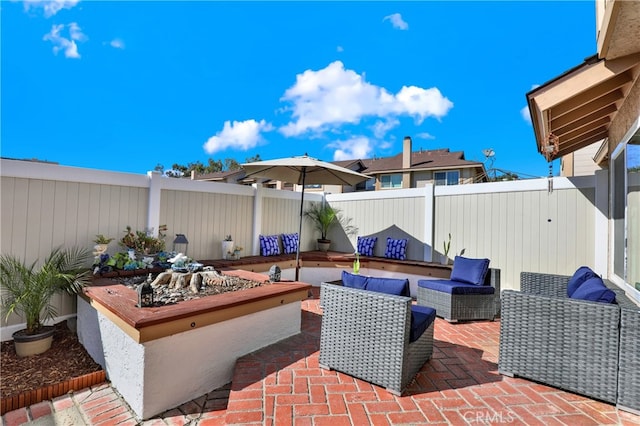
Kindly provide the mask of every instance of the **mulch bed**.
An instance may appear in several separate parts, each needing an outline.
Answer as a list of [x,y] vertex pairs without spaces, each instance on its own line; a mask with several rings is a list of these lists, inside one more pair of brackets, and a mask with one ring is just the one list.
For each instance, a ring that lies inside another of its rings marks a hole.
[[101,366],[92,359],[78,340],[77,335],[68,328],[66,320],[55,325],[55,329],[52,346],[48,351],[42,354],[28,357],[18,357],[15,352],[13,341],[2,342],[0,362],[1,368],[1,379],[0,383],[2,399],[21,393],[60,383],[71,379],[102,370]]

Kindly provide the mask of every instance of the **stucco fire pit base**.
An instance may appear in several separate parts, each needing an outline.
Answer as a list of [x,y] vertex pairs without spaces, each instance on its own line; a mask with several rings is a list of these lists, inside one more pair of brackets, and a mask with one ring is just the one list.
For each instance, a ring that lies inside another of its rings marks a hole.
[[[84,296],[78,298],[78,338],[89,353],[105,370],[108,378],[140,419],[147,419],[217,388],[231,381],[236,358],[299,333],[301,324],[301,300],[305,299],[311,286],[303,283],[288,282],[272,284],[236,292],[217,295],[167,306],[141,309],[136,307],[137,292],[120,285],[87,288]],[[257,274],[244,271],[225,271],[255,278]]]

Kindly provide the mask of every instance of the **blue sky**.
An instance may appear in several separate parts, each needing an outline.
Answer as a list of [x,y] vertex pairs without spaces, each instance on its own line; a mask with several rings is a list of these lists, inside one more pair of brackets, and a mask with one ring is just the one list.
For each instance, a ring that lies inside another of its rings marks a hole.
[[414,150],[445,148],[463,152],[468,160],[484,161],[483,148],[495,150],[495,167],[533,176],[547,176],[549,166],[537,150],[526,106],[526,92],[577,65],[596,52],[595,1],[551,2],[317,2],[7,1],[1,3],[1,156],[13,158],[36,158],[72,166],[146,174],[159,163],[170,169],[172,164],[233,158],[240,162],[257,154],[266,159],[305,154],[327,161],[388,156],[401,152],[403,136],[412,136]]

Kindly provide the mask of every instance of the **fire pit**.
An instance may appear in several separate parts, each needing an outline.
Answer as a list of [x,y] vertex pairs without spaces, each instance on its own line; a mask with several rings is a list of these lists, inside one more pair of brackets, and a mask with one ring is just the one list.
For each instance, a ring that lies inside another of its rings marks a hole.
[[301,301],[307,297],[311,285],[298,282],[269,283],[265,275],[239,270],[223,271],[225,275],[260,283],[250,288],[199,297],[146,308],[137,308],[137,291],[129,286],[116,283],[106,278],[97,281],[95,286],[85,289],[84,295],[78,297],[78,337],[90,355],[105,369],[108,378],[140,418],[146,419],[200,396],[229,382],[237,358],[301,332]]

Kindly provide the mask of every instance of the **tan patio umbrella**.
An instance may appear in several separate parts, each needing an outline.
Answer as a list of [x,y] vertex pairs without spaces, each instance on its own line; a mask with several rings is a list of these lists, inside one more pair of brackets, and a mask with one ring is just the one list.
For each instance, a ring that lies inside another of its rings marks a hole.
[[299,238],[296,256],[296,269],[295,278],[298,282],[299,274],[299,257],[302,238],[301,232],[302,228],[304,193],[305,185],[317,184],[353,186],[370,178],[369,176],[326,162],[315,159],[306,155],[241,164],[246,173],[246,178],[253,177],[259,177],[297,184],[302,186],[299,225]]

